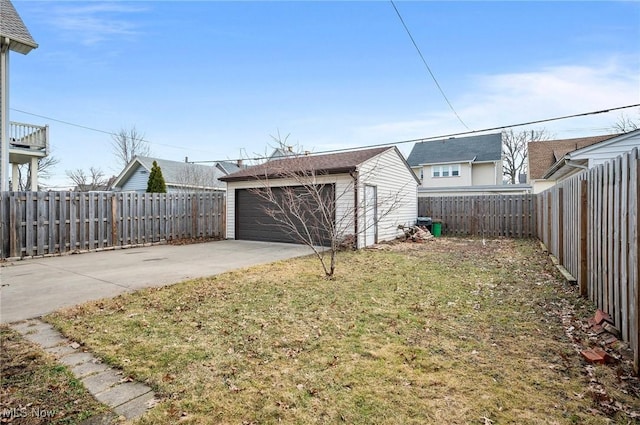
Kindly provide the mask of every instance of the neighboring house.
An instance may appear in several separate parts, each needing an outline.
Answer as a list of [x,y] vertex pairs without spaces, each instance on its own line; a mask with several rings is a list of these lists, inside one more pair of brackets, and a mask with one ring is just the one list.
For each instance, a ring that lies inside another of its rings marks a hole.
[[640,146],[640,129],[615,136],[599,142],[567,153],[559,159],[548,169],[543,178],[549,180],[561,181],[581,172],[611,160]]
[[9,89],[6,85],[9,81],[9,55],[10,51],[27,54],[38,46],[15,9],[10,0],[0,0],[0,82],[0,145],[0,191],[9,191],[9,167],[12,167],[12,190],[19,190],[18,185],[19,176],[18,167],[22,164],[28,164],[31,178],[30,185],[32,191],[38,191],[38,161],[49,154],[49,135],[48,126],[41,126],[13,122],[9,122]]
[[[385,147],[329,154],[308,155],[269,160],[262,164],[242,170],[220,179],[227,182],[227,238],[284,242],[298,242],[268,217],[264,210],[271,205],[254,191],[268,186],[275,193],[282,192],[282,188],[300,186],[300,182],[293,178],[282,178],[294,170],[301,173],[311,173],[318,185],[322,185],[329,202],[334,202],[336,213],[335,221],[343,236],[356,235],[356,247],[361,248],[379,242],[393,239],[402,234],[397,225],[414,225],[417,217],[417,199],[416,188],[419,182],[396,147]],[[383,214],[394,199],[396,207],[388,214]]]
[[[502,183],[503,168],[502,163],[502,138],[501,133],[493,134],[419,142],[415,144],[407,160],[411,168],[421,183],[418,196],[458,195],[463,194],[493,193],[505,189]],[[527,188],[518,187],[522,190]]]
[[[532,185],[534,193],[539,193],[555,185],[558,180],[579,172],[583,169],[592,167],[607,160],[611,159],[624,152],[631,150],[633,146],[637,146],[638,130],[621,135],[615,134],[587,137],[567,139],[530,142],[528,146],[528,182]],[[595,149],[587,149],[593,145]]]
[[112,190],[116,191],[139,192],[146,192],[149,175],[155,160],[161,169],[168,192],[224,191],[226,185],[218,179],[241,169],[237,165],[230,162],[218,162],[211,166],[178,161],[173,161],[147,157],[135,156],[116,178],[112,185]]

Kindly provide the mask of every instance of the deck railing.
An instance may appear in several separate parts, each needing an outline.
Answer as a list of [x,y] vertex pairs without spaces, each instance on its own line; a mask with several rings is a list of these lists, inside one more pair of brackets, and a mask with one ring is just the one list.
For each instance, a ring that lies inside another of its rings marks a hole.
[[49,135],[48,126],[41,126],[30,124],[15,122],[10,122],[9,133],[10,148],[17,148],[39,150],[43,150],[48,154],[49,144]]

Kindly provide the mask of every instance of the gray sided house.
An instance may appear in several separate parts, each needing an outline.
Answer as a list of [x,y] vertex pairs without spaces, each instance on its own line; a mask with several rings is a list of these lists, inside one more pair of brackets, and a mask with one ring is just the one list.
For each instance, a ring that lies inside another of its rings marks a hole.
[[419,182],[401,154],[395,146],[328,154],[313,154],[272,159],[262,164],[247,168],[222,178],[227,184],[227,238],[234,239],[287,242],[299,242],[269,217],[265,210],[273,207],[255,192],[267,188],[277,196],[285,191],[285,187],[294,189],[301,186],[301,178],[293,177],[292,174],[309,176],[304,178],[321,188],[330,209],[335,211],[333,222],[340,236],[356,235],[356,247],[361,248],[379,242],[393,239],[402,234],[397,225],[413,225],[417,217],[417,186]]
[[419,196],[428,196],[492,193],[506,189],[502,184],[502,138],[501,133],[420,142],[415,144],[407,160],[416,177],[420,179]]
[[240,169],[236,164],[229,162],[219,162],[213,165],[204,165],[146,157],[135,156],[116,178],[112,185],[112,190],[116,191],[137,192],[146,192],[149,175],[155,160],[161,169],[168,192],[225,191],[226,185],[219,179]]

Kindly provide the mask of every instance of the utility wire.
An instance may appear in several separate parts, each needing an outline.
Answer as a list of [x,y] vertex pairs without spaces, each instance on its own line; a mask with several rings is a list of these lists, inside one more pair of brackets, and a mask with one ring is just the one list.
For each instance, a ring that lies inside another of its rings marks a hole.
[[[66,121],[50,117],[29,112],[14,108],[9,108],[13,111],[29,115],[71,126],[100,133],[107,134],[111,136],[118,136],[118,133],[116,133],[87,126]],[[155,145],[168,147],[177,149],[194,151],[209,152],[205,150],[187,148],[183,146],[179,146],[155,142],[143,139],[139,139],[140,141]]]
[[[442,135],[411,139],[394,142],[374,144],[356,147],[342,148],[310,153],[310,155],[314,155],[336,153],[353,150],[389,146],[410,143],[418,143],[426,141],[449,138],[506,129],[562,120],[606,113],[614,111],[637,107],[640,107],[640,103],[593,111],[542,119],[519,123],[498,126],[477,130],[470,130],[465,132],[451,133]],[[49,117],[11,108],[11,110],[76,127],[106,134],[112,135],[116,134],[111,132],[90,127],[60,120]],[[267,159],[269,156],[260,156],[251,158],[224,159],[200,161],[188,161],[191,163],[209,163],[244,160],[260,160]],[[176,146],[156,143],[154,144],[179,148]],[[178,147],[181,149],[190,149],[183,147]],[[144,140],[149,143],[154,143],[149,141]]]
[[[342,148],[311,153],[308,155],[315,155],[337,153],[347,151],[397,145],[409,143],[417,143],[434,140],[452,138],[452,137],[470,135],[474,134],[525,126],[574,118],[600,114],[629,108],[640,107],[640,103],[630,105],[622,106],[599,110],[549,118],[513,124],[497,126],[478,130],[472,130],[464,132],[452,133],[435,136],[430,136],[422,138],[411,139],[394,142],[374,144],[356,147]],[[225,161],[252,160],[259,160],[268,159],[267,155],[262,157],[231,159],[199,161],[189,161],[193,163],[212,163]]]
[[404,28],[412,42],[420,57],[423,63],[434,82],[444,99],[461,124],[468,130],[471,130],[464,122],[456,111],[446,95],[428,64],[415,40],[412,35],[403,18],[395,4],[393,0],[389,0],[394,9]]

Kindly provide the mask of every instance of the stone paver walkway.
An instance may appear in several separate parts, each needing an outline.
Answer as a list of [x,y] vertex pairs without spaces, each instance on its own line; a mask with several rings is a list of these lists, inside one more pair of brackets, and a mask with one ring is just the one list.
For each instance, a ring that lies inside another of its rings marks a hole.
[[112,408],[118,415],[123,416],[127,419],[134,419],[144,414],[147,409],[154,404],[155,395],[150,387],[137,382],[130,382],[123,376],[122,372],[111,368],[89,353],[81,350],[80,346],[62,335],[49,324],[37,319],[33,319],[13,324],[11,326],[28,340],[39,345],[48,353],[55,357],[61,363],[66,365],[96,399]]

